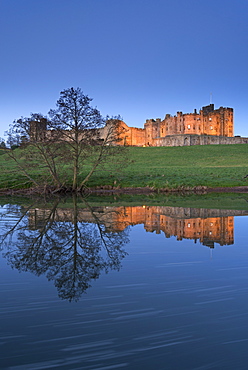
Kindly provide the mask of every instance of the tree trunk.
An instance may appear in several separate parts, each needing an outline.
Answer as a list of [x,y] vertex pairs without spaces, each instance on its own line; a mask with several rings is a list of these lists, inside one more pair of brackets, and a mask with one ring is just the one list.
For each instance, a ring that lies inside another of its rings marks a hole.
[[77,156],[74,160],[73,178],[73,181],[72,190],[75,191],[77,190],[78,180],[78,174],[79,170],[78,163],[78,158]]

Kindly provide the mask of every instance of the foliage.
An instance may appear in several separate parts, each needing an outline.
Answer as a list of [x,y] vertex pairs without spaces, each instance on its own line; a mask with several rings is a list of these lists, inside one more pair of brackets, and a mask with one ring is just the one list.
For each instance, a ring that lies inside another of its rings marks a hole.
[[0,138],[0,149],[5,149],[6,148],[6,144],[4,139],[2,138]]

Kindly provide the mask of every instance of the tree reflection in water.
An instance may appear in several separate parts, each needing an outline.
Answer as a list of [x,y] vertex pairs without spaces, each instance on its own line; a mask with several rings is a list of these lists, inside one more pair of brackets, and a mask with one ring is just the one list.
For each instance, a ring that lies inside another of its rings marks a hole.
[[[33,204],[23,212],[18,208],[6,209],[6,213],[12,212],[12,221],[4,224],[4,233],[1,237],[1,245],[5,250],[4,255],[12,267],[22,271],[28,271],[38,275],[45,274],[48,279],[53,281],[58,290],[59,297],[70,301],[77,301],[80,297],[91,285],[91,280],[98,279],[102,271],[106,273],[110,270],[119,270],[121,266],[121,261],[127,254],[123,248],[128,241],[128,229],[118,232],[108,231],[106,223],[99,214],[94,212],[86,200],[73,197],[73,209],[68,209],[64,211],[58,210],[58,201],[51,207],[43,212],[42,223],[39,213],[39,224],[33,226],[31,217],[37,204]],[[84,222],[79,219],[79,202],[89,213],[93,222]],[[106,212],[103,217],[106,221]]]

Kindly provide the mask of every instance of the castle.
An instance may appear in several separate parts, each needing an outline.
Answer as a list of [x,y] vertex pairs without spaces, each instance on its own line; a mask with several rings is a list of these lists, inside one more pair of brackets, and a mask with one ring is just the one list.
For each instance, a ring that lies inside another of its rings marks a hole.
[[164,119],[150,119],[145,121],[144,128],[128,127],[125,122],[122,122],[123,131],[120,135],[119,145],[134,146],[179,146],[196,145],[219,144],[231,144],[248,143],[248,138],[234,137],[233,108],[227,108],[221,107],[218,109],[214,109],[214,104],[202,107],[198,114],[196,108],[193,113],[187,113],[177,112],[177,116],[171,116],[170,114],[166,114]]
[[[145,121],[144,128],[129,127],[125,122],[118,120],[118,140],[112,140],[110,145],[133,146],[145,147],[150,146],[183,146],[198,145],[221,144],[241,144],[248,143],[248,138],[238,136],[234,136],[233,112],[233,108],[223,107],[214,110],[214,104],[202,107],[198,114],[196,108],[193,113],[187,113],[177,112],[177,116],[171,116],[170,114],[166,114],[164,119],[149,119]],[[47,138],[51,138],[56,137],[56,130],[47,130],[47,121],[44,117],[40,122],[34,121],[30,121],[30,137],[36,141],[43,141]],[[101,141],[105,139],[113,127],[113,120],[109,120],[103,128],[92,130],[94,138]],[[65,131],[66,135],[62,134],[63,140],[68,140],[73,139],[73,134],[68,134],[69,131]],[[82,130],[80,136],[84,137],[86,131]]]

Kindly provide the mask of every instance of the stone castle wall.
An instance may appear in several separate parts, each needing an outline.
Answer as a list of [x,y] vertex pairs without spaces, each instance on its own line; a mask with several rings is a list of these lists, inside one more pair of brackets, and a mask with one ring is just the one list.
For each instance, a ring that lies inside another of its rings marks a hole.
[[144,129],[140,128],[131,127],[127,126],[123,121],[122,124],[123,132],[120,136],[120,140],[118,144],[120,145],[129,146],[144,146],[146,138],[146,134]]
[[226,137],[222,136],[202,135],[188,135],[185,134],[181,135],[171,135],[161,138],[155,138],[153,141],[153,146],[166,146],[170,147],[175,146],[182,146],[203,145],[208,145],[231,144],[243,144],[247,143],[248,145],[248,138],[238,137]]
[[195,108],[194,113],[184,114],[181,112],[177,112],[177,115],[172,117],[170,114],[166,114],[164,120],[157,119],[155,120],[147,120],[144,127],[148,134],[147,140],[152,142],[148,144],[153,146],[152,140],[172,135],[180,135],[184,134],[189,135],[207,135],[216,136],[233,137],[233,109],[220,107],[219,109],[214,109],[214,104],[210,104],[210,105],[202,108],[198,114]]
[[[145,121],[144,128],[129,127],[124,121],[119,121],[119,140],[115,142],[115,145],[132,146],[179,146],[232,144],[243,144],[248,143],[248,138],[238,137],[233,136],[234,129],[233,120],[233,109],[221,107],[214,110],[214,103],[201,108],[199,114],[195,108],[194,113],[187,113],[177,112],[177,116],[171,116],[170,114],[166,114],[164,119],[150,119]],[[30,122],[30,138],[37,140],[44,140],[48,137],[50,138],[56,135],[56,130],[46,130],[46,119],[41,122]],[[111,125],[111,119],[104,127],[94,131],[96,136],[102,140],[106,139]],[[84,130],[80,135],[84,136]],[[67,139],[70,140],[69,134]],[[74,138],[72,133],[71,138]]]
[[248,143],[248,138],[238,137],[233,136],[234,129],[233,118],[233,109],[221,107],[214,110],[214,103],[202,108],[198,113],[195,108],[194,113],[187,113],[177,112],[176,117],[166,113],[164,120],[158,118],[146,120],[143,129],[128,126],[122,121],[124,131],[121,135],[121,139],[118,145],[143,146],[181,146],[202,145],[237,144],[241,144]]

